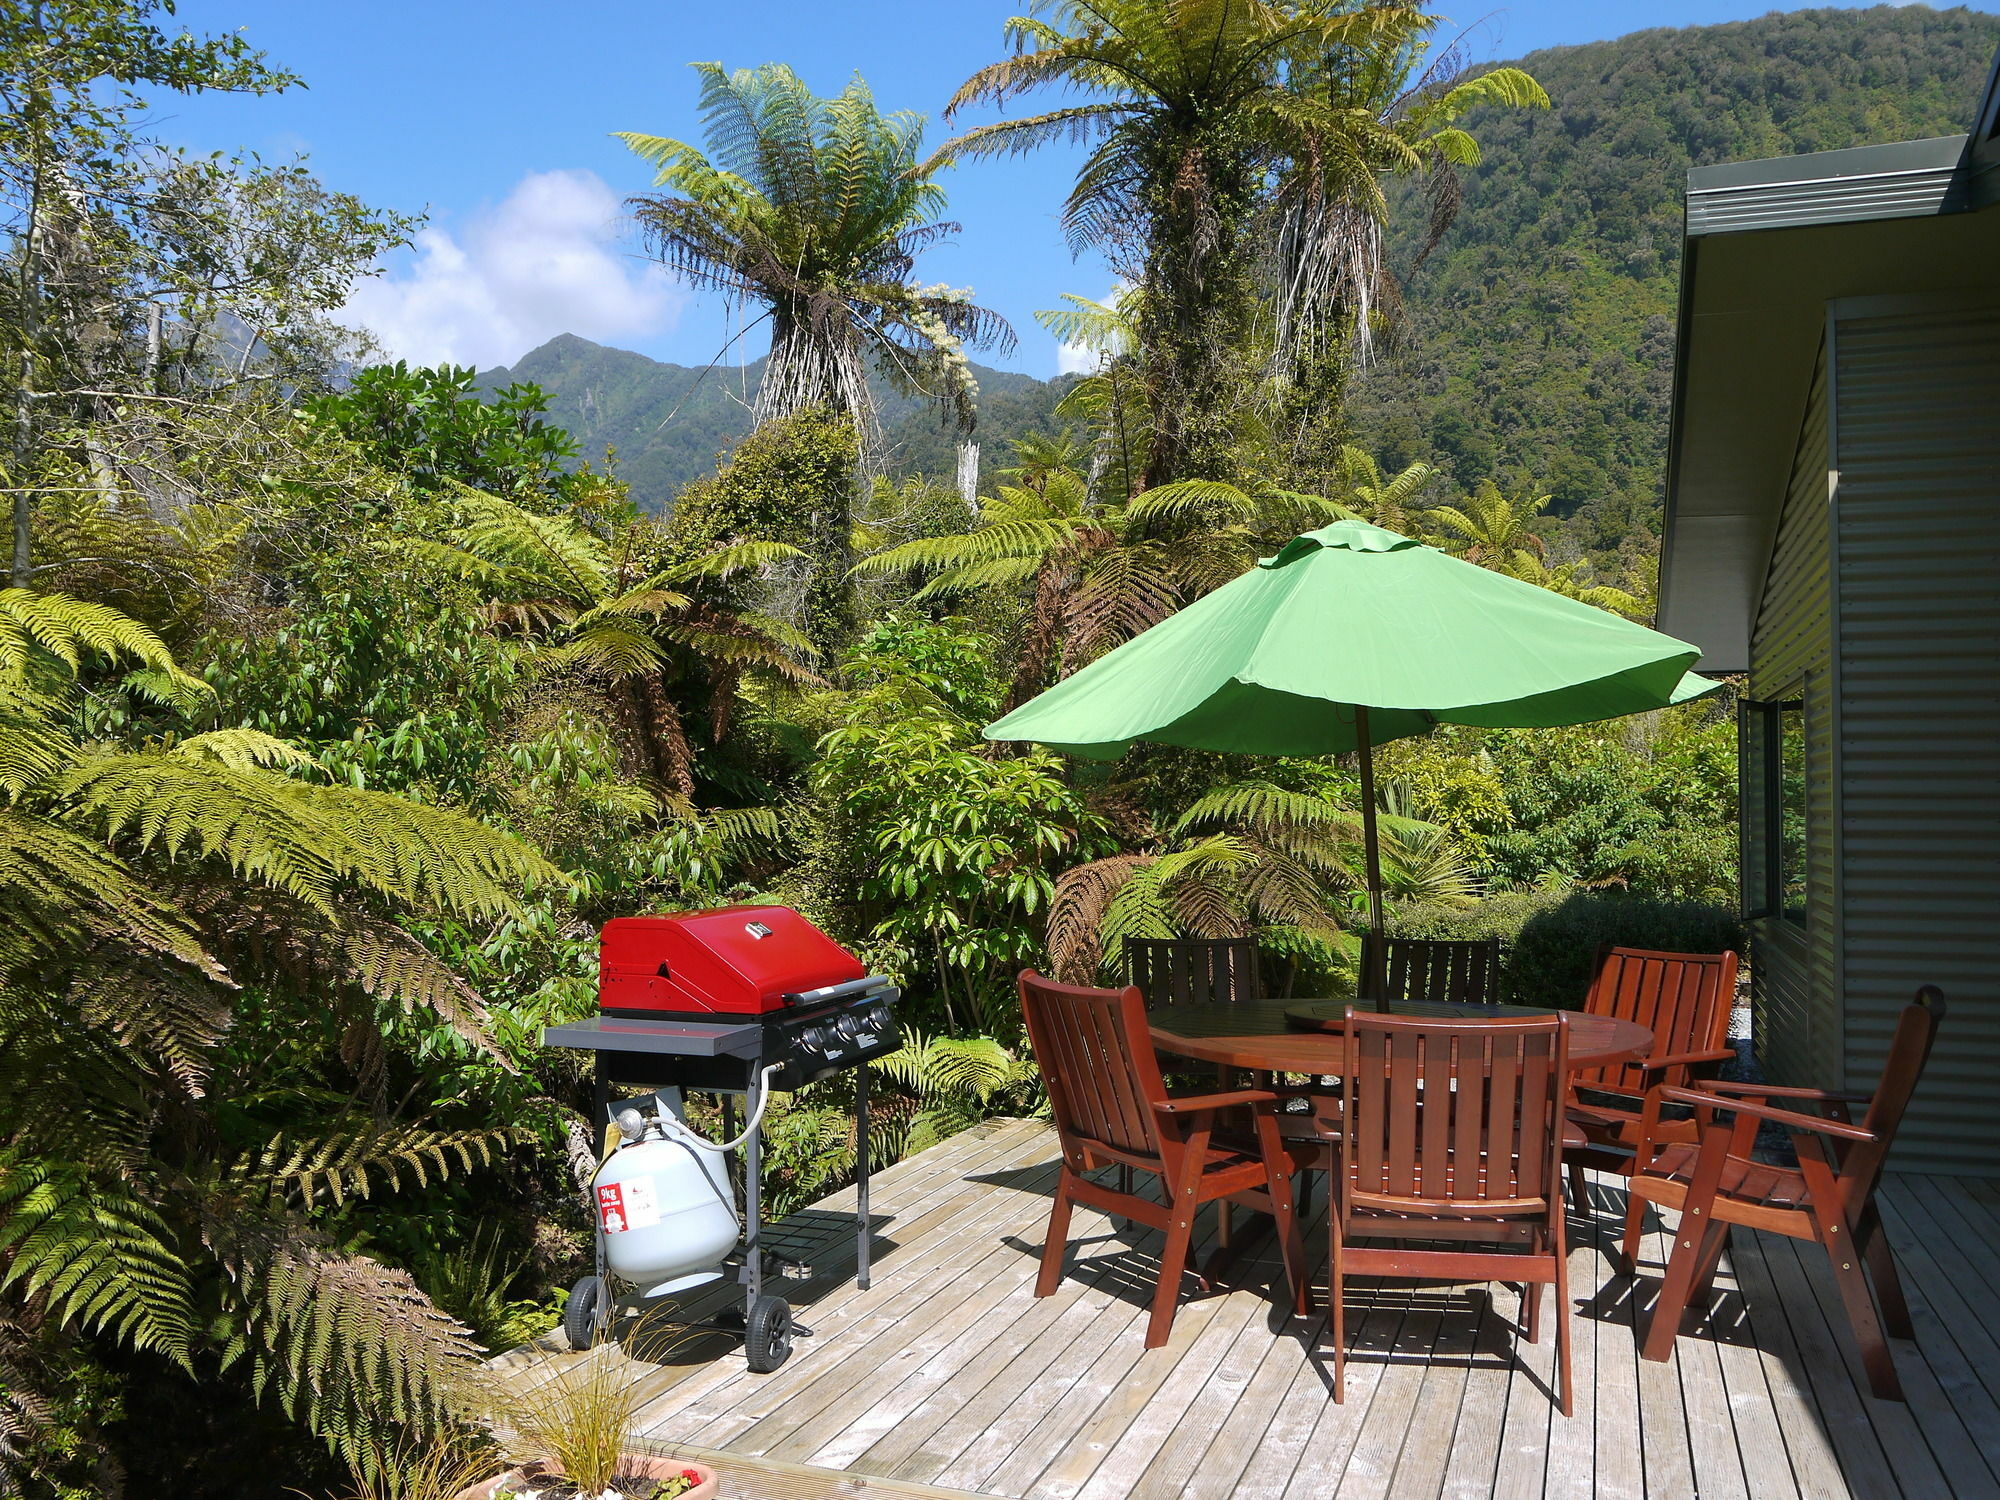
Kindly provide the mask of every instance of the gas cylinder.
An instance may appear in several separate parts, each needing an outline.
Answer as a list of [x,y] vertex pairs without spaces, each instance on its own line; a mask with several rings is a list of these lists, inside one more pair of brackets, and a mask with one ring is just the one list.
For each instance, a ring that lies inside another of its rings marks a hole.
[[655,1120],[634,1115],[619,1121],[626,1140],[600,1165],[593,1182],[596,1211],[609,1270],[650,1295],[664,1295],[719,1278],[723,1261],[739,1240],[739,1218],[724,1156],[695,1148],[687,1139],[675,1114],[663,1108]]

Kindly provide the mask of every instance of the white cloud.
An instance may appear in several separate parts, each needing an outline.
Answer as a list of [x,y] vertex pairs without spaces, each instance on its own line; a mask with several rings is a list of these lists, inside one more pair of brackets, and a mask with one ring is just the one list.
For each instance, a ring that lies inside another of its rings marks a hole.
[[[1064,342],[1058,345],[1057,352],[1058,375],[1091,374],[1099,370],[1103,362],[1100,354],[1080,344]],[[1120,296],[1129,289],[1126,282],[1119,279],[1099,301],[1106,307],[1115,306]]]
[[671,329],[686,298],[660,267],[638,264],[619,248],[621,225],[618,198],[600,178],[587,170],[556,170],[525,175],[503,202],[467,221],[458,234],[428,226],[416,235],[414,264],[406,270],[359,283],[344,308],[345,320],[371,330],[391,355],[417,364],[456,363],[485,367],[508,363],[560,332],[627,342]]
[[1101,363],[1100,356],[1078,344],[1062,343],[1057,348],[1058,374],[1093,373]]

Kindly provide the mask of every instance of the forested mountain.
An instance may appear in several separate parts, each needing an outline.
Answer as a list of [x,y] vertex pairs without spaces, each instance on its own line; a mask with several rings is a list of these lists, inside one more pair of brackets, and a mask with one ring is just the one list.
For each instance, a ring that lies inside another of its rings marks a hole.
[[[1670,383],[1684,179],[1689,166],[1962,132],[2000,37],[2000,16],[1914,5],[1776,13],[1744,23],[1639,32],[1610,42],[1543,50],[1519,61],[1552,95],[1550,111],[1480,110],[1467,124],[1484,144],[1485,164],[1466,175],[1464,207],[1445,241],[1421,265],[1415,262],[1422,212],[1403,212],[1396,256],[1407,296],[1402,331],[1392,350],[1353,383],[1350,407],[1355,436],[1392,471],[1419,457],[1438,463],[1461,488],[1488,476],[1554,493],[1557,514],[1576,515],[1579,540],[1595,550],[1657,527]],[[564,335],[480,379],[485,386],[532,380],[551,395],[551,413],[594,457],[615,444],[620,472],[648,508],[660,509],[745,431],[762,362],[701,372]],[[1051,409],[1067,384],[979,367],[984,467],[989,474],[1012,436],[1054,428]],[[883,392],[884,419],[898,470],[948,475],[955,470],[952,440],[918,403]]]
[[1392,469],[1419,457],[1443,464],[1463,487],[1487,476],[1521,479],[1554,494],[1557,513],[1579,512],[1579,541],[1602,548],[1657,520],[1666,442],[1685,173],[1690,166],[1963,133],[2000,38],[2000,16],[1913,6],[1795,11],[1741,23],[1640,32],[1610,42],[1545,50],[1520,60],[1552,96],[1550,111],[1484,110],[1467,121],[1484,148],[1484,165],[1466,175],[1464,208],[1446,240],[1421,267],[1411,267],[1422,216],[1405,212],[1400,259],[1408,305],[1401,353],[1356,381],[1350,410],[1358,437]]
[[[646,509],[667,510],[683,485],[712,469],[720,452],[751,430],[751,406],[765,361],[703,369],[656,361],[634,352],[608,348],[573,335],[561,335],[536,348],[512,366],[481,372],[478,384],[494,389],[512,382],[534,383],[550,396],[550,419],[570,431],[590,459],[599,460],[608,445],[617,448],[617,470]],[[976,365],[971,366],[980,388],[980,441],[985,472],[1006,461],[1011,438],[1055,429],[1052,409],[1069,385]],[[891,464],[896,472],[951,476],[957,471],[956,439],[941,426],[934,408],[880,386],[877,391]]]

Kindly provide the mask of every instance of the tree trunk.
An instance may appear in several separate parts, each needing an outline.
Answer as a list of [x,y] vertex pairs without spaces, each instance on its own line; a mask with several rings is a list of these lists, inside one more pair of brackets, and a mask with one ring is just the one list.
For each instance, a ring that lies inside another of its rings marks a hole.
[[37,271],[42,173],[38,163],[31,175],[27,221],[23,232],[18,294],[21,347],[17,376],[11,482],[13,489],[11,581],[14,588],[28,588],[31,581],[31,493],[29,481],[34,459],[34,384],[35,342],[39,334],[39,283]]

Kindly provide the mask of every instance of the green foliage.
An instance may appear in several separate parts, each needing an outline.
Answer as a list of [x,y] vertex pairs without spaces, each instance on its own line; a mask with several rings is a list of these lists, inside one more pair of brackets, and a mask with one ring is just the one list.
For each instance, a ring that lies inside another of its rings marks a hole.
[[315,397],[307,411],[355,444],[369,462],[406,476],[417,489],[440,492],[460,484],[510,497],[546,496],[545,504],[575,499],[583,486],[571,471],[579,455],[578,445],[565,430],[542,419],[550,399],[533,384],[513,383],[498,389],[481,389],[474,370],[462,367],[410,368],[401,361],[358,370],[344,390]]
[[860,861],[857,886],[861,919],[870,933],[901,956],[899,965],[934,986],[935,1002],[955,1030],[978,1021],[990,1030],[1009,1031],[1011,976],[1037,958],[1035,927],[1050,901],[1057,871],[1094,847],[1102,826],[1061,778],[1062,761],[1045,751],[1014,758],[985,754],[972,726],[938,702],[919,679],[939,649],[937,630],[905,635],[918,648],[908,671],[883,671],[889,643],[879,641],[870,666],[881,681],[856,696],[844,723],[824,736],[812,781]]
[[1551,49],[1519,59],[1554,101],[1549,111],[1478,108],[1464,118],[1483,144],[1482,161],[1464,169],[1464,204],[1450,235],[1424,258],[1427,227],[1416,212],[1393,217],[1389,261],[1403,282],[1404,329],[1399,352],[1356,375],[1347,410],[1358,440],[1391,467],[1422,459],[1439,463],[1464,490],[1489,477],[1509,487],[1526,474],[1548,492],[1574,546],[1598,558],[1613,583],[1649,549],[1659,524],[1685,174],[1689,167],[1952,134],[1965,129],[2000,36],[2000,20],[1968,9],[1883,7],[1797,10],[1719,25],[1643,31],[1609,41]]
[[856,424],[848,417],[823,408],[806,408],[761,425],[714,478],[689,486],[676,509],[672,531],[683,547],[697,550],[748,537],[765,538],[799,548],[800,564],[770,582],[767,601],[771,612],[792,621],[823,658],[835,657],[853,623],[851,591],[846,574],[860,450]]
[[1387,924],[1393,934],[1418,938],[1502,940],[1502,997],[1510,1003],[1543,1007],[1577,1008],[1586,996],[1594,956],[1600,946],[1613,945],[1664,951],[1711,952],[1743,948],[1746,933],[1732,907],[1703,902],[1669,901],[1618,893],[1553,889],[1505,891],[1491,895],[1472,906],[1415,906],[1393,910]]
[[355,1116],[294,1080],[265,1080],[264,1097],[291,1103],[285,1124],[260,1128],[230,1099],[245,1097],[225,1040],[245,993],[311,995],[324,1014],[365,1026],[375,999],[427,1007],[474,1044],[485,1045],[479,1001],[383,913],[408,910],[492,919],[558,872],[518,841],[456,813],[289,773],[312,770],[311,759],[241,725],[163,745],[83,746],[69,730],[83,672],[94,657],[137,657],[155,679],[184,680],[154,636],[98,606],[16,593],[0,596],[16,629],[0,643],[0,684],[12,712],[0,725],[0,762],[14,769],[4,851],[39,858],[43,879],[0,880],[0,1098],[0,1325],[11,1339],[28,1326],[159,1357],[189,1373],[243,1367],[252,1392],[341,1448],[353,1449],[381,1418],[421,1422],[447,1409],[473,1345],[402,1273],[350,1253],[333,1230],[357,1202],[483,1165],[508,1132]]

